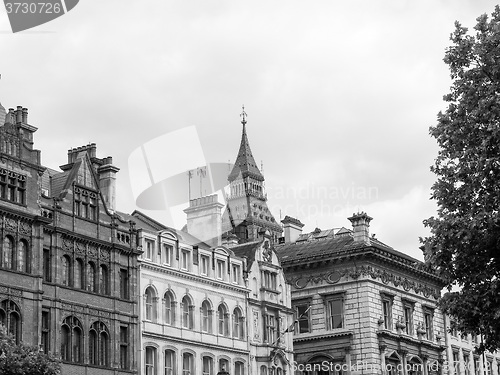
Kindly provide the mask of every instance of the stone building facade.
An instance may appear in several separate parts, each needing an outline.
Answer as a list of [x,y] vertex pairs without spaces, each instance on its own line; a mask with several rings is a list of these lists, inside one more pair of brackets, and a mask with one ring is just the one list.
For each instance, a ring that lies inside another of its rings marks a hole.
[[294,348],[297,374],[433,374],[441,373],[446,356],[445,349],[445,327],[443,316],[435,306],[443,284],[441,280],[426,269],[422,263],[384,244],[369,234],[370,217],[362,212],[349,218],[353,226],[352,230],[346,229],[322,231],[318,229],[308,234],[301,234],[301,223],[295,219],[284,220],[285,234],[297,240],[279,245],[276,248],[288,280],[292,286],[292,306],[295,310],[297,322],[294,334]]
[[[229,247],[225,245],[210,246],[188,233],[169,228],[138,212],[134,212],[131,217],[137,222],[138,236],[143,252],[140,262],[140,280],[142,339],[142,370],[144,374],[194,374],[213,375],[220,372],[238,375],[256,374],[262,367],[266,373],[280,375],[291,374],[292,342],[290,335],[282,335],[283,329],[294,322],[289,297],[290,292],[276,254],[272,250],[270,236],[262,233],[262,240]],[[204,217],[201,207],[213,215],[213,205],[219,206],[212,196],[191,201],[191,207],[196,207],[195,218]],[[193,211],[188,210],[188,217]]]
[[444,374],[451,375],[500,375],[500,352],[491,353],[487,351],[483,355],[476,354],[475,349],[481,344],[481,336],[477,335],[466,335],[462,334],[456,330],[451,330],[450,318],[446,315],[445,320],[446,329],[445,334],[447,351],[448,365]]
[[40,165],[40,151],[33,148],[35,127],[28,123],[28,109],[20,107],[6,111],[0,105],[0,118],[4,118],[0,127],[0,320],[17,340],[36,346],[61,358],[63,374],[137,374],[136,342],[139,338],[139,333],[136,289],[138,252],[134,225],[114,212],[114,185],[117,168],[113,166],[111,157],[101,159],[97,157],[95,144],[68,150],[68,162],[58,171]]

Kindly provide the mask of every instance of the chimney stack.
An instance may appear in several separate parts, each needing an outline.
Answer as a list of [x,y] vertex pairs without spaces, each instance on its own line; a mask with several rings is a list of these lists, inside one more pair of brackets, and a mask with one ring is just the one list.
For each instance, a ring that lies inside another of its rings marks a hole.
[[368,245],[370,244],[369,235],[369,224],[373,217],[368,216],[364,211],[360,213],[354,214],[347,219],[351,221],[353,228],[353,232],[354,242],[360,242],[364,243]]
[[285,243],[295,242],[299,237],[302,233],[302,229],[304,225],[298,219],[291,217],[287,215],[281,222],[283,224]]
[[[97,171],[99,178],[99,187],[105,203],[107,208],[112,212],[114,212],[116,208],[116,174],[120,169],[112,165],[113,162],[112,157],[108,156],[108,157],[102,159],[103,166],[98,167]],[[88,146],[87,150],[90,154],[90,156],[95,155],[96,149],[95,143]]]
[[187,214],[187,232],[189,233],[213,247],[221,245],[222,227],[222,216],[221,211],[224,206],[218,202],[217,195],[216,194],[190,200],[190,206],[183,211]]

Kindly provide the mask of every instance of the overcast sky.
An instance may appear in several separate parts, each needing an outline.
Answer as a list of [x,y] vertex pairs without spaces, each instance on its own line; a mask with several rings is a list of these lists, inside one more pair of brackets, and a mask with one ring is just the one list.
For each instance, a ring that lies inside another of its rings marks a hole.
[[[451,86],[447,67],[442,61],[456,19],[471,29],[480,14],[492,12],[496,2],[471,0],[256,1],[82,0],[71,12],[53,21],[26,32],[11,34],[6,12],[0,10],[0,74],[0,102],[7,108],[22,105],[29,109],[29,123],[37,127],[34,146],[42,151],[42,164],[54,168],[67,162],[67,149],[96,142],[98,157],[112,156],[119,169],[117,208],[127,213],[137,209],[128,167],[129,155],[144,144],[179,129],[194,125],[206,160],[211,163],[235,161],[241,135],[240,112],[243,103],[248,116],[247,132],[257,164],[263,163],[269,199],[268,204],[277,220],[286,215],[300,218],[306,231],[351,225],[347,219],[353,212],[366,211],[373,219],[370,230],[378,239],[399,250],[422,260],[417,237],[427,235],[421,221],[435,213],[435,204],[428,199],[434,178],[429,169],[438,151],[434,140],[428,135],[428,127],[435,124],[438,111],[446,108],[442,98]],[[188,146],[177,157],[164,160],[166,169],[191,153]],[[173,214],[176,227],[182,227],[182,217]],[[142,209],[159,219],[164,214]]]

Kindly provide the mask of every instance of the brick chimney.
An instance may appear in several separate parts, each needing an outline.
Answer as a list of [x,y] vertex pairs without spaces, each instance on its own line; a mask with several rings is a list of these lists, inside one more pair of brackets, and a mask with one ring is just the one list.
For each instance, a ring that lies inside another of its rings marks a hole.
[[291,217],[287,215],[281,222],[283,224],[285,243],[295,242],[299,237],[302,233],[302,229],[304,225],[298,219]]
[[[116,208],[116,174],[120,169],[112,165],[113,163],[112,157],[108,156],[108,157],[102,159],[102,165],[96,169],[99,177],[99,187],[102,194],[107,207],[110,211],[114,212]],[[88,152],[90,153],[91,159],[95,158],[95,144],[90,144]]]
[[347,219],[351,221],[353,228],[353,232],[354,242],[361,242],[366,244],[370,244],[369,235],[369,224],[373,217],[368,216],[364,211],[360,213],[354,214]]
[[222,225],[222,216],[221,211],[224,206],[218,202],[217,195],[216,194],[190,200],[190,206],[183,211],[187,214],[187,232],[189,233],[213,247],[221,245]]

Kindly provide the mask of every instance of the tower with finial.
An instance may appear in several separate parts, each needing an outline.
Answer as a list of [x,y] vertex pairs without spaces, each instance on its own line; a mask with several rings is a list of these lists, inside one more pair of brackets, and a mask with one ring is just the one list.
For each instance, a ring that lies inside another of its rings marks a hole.
[[234,165],[228,177],[229,185],[229,192],[226,198],[227,204],[223,217],[223,228],[224,232],[236,235],[240,243],[248,242],[258,240],[264,230],[268,230],[274,240],[281,236],[282,231],[281,227],[274,218],[267,205],[267,197],[264,187],[264,177],[255,160],[251,151],[246,130],[247,118],[248,116],[243,105],[241,114],[242,134],[239,150]]

